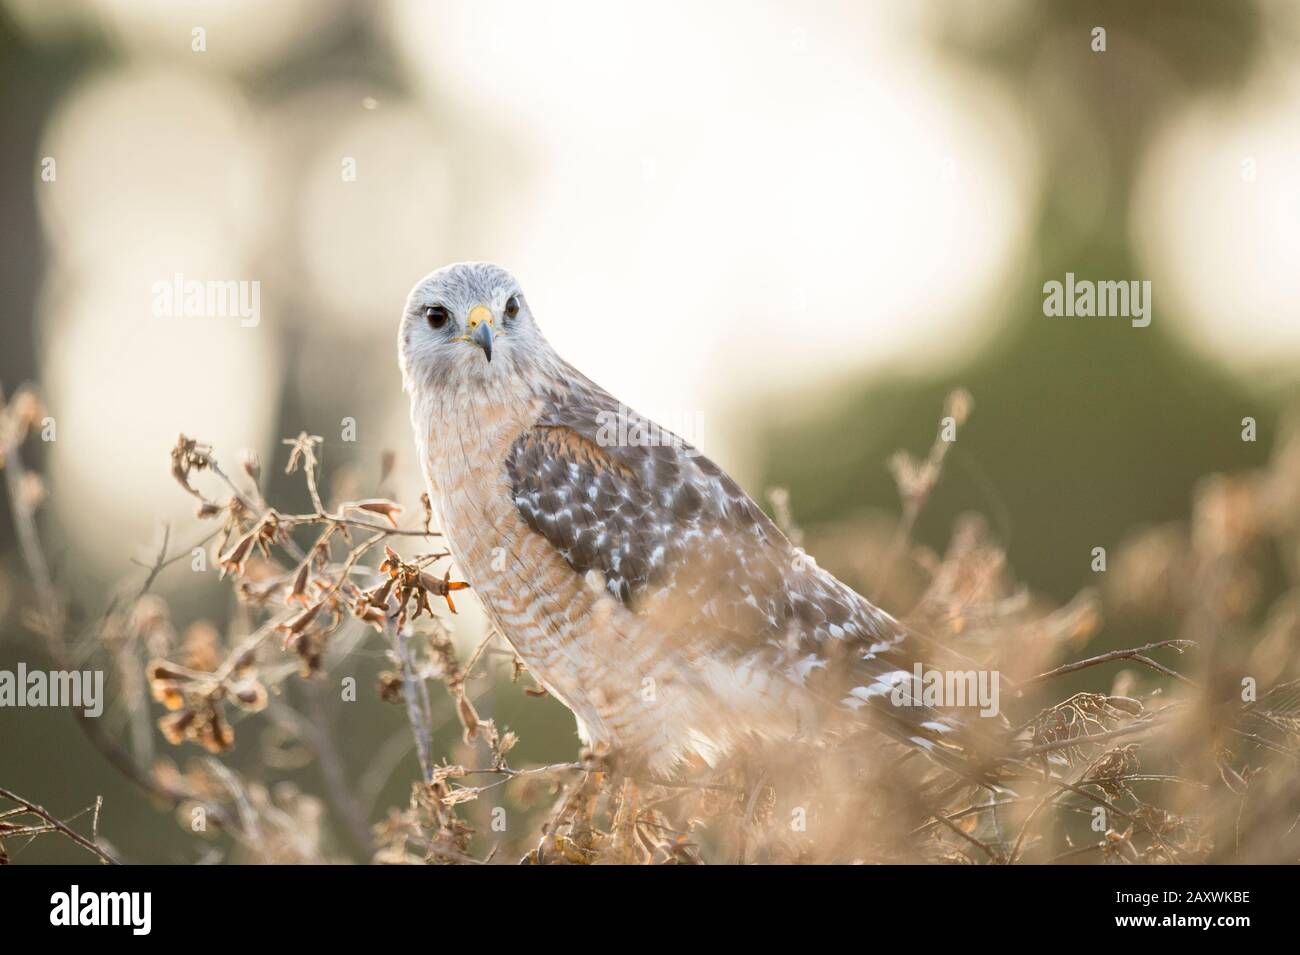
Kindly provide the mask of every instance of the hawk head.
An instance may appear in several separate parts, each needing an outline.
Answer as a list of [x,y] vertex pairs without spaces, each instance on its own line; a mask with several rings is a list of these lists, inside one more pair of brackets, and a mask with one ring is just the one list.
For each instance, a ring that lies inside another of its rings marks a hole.
[[551,352],[538,329],[518,282],[508,271],[489,263],[458,263],[440,268],[419,281],[408,296],[399,333],[399,356],[406,387],[458,383],[500,384],[531,370],[531,366]]

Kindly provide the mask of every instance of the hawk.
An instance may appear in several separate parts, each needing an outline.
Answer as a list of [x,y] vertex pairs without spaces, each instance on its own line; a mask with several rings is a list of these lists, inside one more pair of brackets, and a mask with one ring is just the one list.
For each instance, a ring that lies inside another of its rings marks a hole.
[[828,738],[861,730],[865,714],[883,710],[892,733],[933,753],[947,746],[948,721],[925,708],[888,706],[900,672],[911,675],[899,623],[803,555],[729,475],[691,446],[632,411],[561,358],[544,338],[518,282],[505,269],[486,263],[460,263],[441,268],[421,280],[409,295],[400,327],[399,356],[419,460],[448,545],[496,629],[509,642],[535,679],[574,714],[580,738],[658,774],[718,761],[752,744]]

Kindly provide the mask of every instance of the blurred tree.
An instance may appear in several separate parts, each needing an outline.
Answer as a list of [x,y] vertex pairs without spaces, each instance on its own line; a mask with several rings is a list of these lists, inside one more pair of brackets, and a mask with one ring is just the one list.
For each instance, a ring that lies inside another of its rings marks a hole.
[[[796,517],[806,523],[831,521],[864,506],[896,508],[897,495],[885,461],[897,447],[923,452],[933,435],[945,392],[965,385],[976,399],[974,417],[958,438],[940,488],[923,515],[917,537],[941,547],[958,512],[975,509],[989,516],[1022,579],[1062,600],[1091,580],[1090,551],[1095,546],[1111,547],[1136,524],[1184,515],[1192,487],[1205,473],[1257,464],[1266,457],[1281,396],[1263,396],[1187,351],[1172,331],[1181,319],[1154,288],[1154,319],[1148,328],[1133,329],[1128,322],[1043,317],[1043,283],[1071,272],[1084,279],[1140,279],[1150,275],[1135,253],[1130,234],[1131,194],[1140,161],[1156,130],[1186,98],[1233,90],[1248,76],[1261,42],[1261,14],[1255,3],[1171,2],[1025,3],[1021,19],[973,22],[943,18],[945,4],[937,5],[936,42],[951,56],[963,57],[995,76],[1022,105],[1038,141],[1045,189],[1027,257],[1009,282],[1004,321],[992,345],[944,378],[909,377],[840,384],[833,404],[781,400],[784,406],[818,409],[806,418],[773,425],[765,434],[764,483],[790,488]],[[1260,441],[1250,445],[1239,437],[1245,414],[1260,421]],[[1092,51],[1093,27],[1106,28],[1106,52]]]

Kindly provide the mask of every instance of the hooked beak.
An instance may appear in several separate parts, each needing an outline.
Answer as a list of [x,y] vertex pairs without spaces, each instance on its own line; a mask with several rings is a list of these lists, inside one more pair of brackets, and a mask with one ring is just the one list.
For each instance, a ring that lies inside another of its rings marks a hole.
[[488,362],[491,362],[493,337],[492,318],[490,310],[485,305],[476,305],[468,314],[469,340],[480,347],[483,351]]

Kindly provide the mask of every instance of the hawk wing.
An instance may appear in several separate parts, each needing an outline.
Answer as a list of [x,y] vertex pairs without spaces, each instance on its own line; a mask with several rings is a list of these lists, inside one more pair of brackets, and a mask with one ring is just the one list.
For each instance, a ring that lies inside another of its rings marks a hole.
[[515,440],[504,463],[515,505],[526,524],[556,549],[575,572],[597,582],[632,613],[660,621],[668,644],[698,652],[728,652],[739,667],[756,655],[824,703],[883,716],[886,731],[948,761],[953,722],[929,708],[889,706],[896,673],[909,675],[917,659],[900,624],[803,555],[728,474],[686,442],[627,408],[573,369],[571,389],[551,396],[534,426]]
[[517,509],[528,526],[546,539],[578,574],[597,573],[608,592],[634,613],[651,613],[668,600],[694,608],[684,622],[709,644],[722,637],[744,650],[770,643],[785,644],[793,634],[808,650],[848,640],[875,643],[898,636],[898,624],[829,575],[819,571],[731,478],[684,440],[620,405],[615,399],[574,372],[578,384],[566,394],[553,398],[536,423],[515,441],[506,458],[506,473]]

